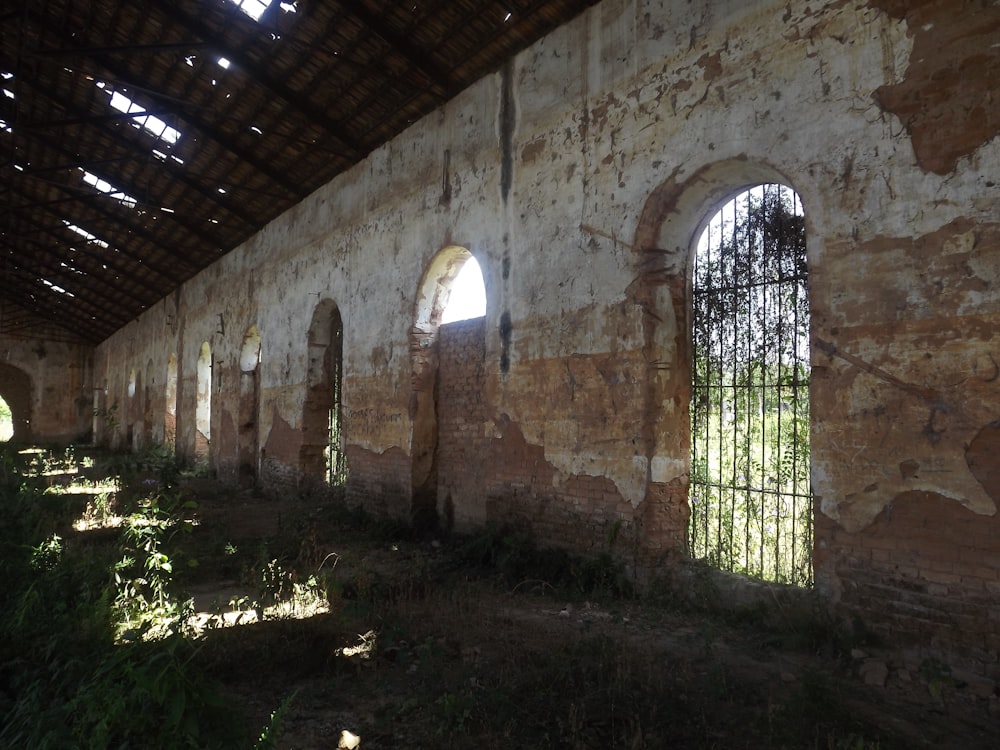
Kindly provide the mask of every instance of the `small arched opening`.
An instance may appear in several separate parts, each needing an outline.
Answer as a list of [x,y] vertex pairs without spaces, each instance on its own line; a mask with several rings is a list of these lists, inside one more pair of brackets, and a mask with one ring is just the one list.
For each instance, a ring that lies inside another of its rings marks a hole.
[[30,423],[31,415],[31,398],[32,386],[30,376],[18,368],[0,363],[0,396],[10,412],[9,424],[5,414],[0,417],[0,422],[9,425],[9,436],[7,440],[18,442],[27,442],[32,439]]
[[199,461],[207,461],[210,455],[212,410],[211,405],[212,381],[212,357],[210,344],[206,341],[201,345],[196,367],[195,442],[195,458]]
[[254,478],[258,473],[257,457],[258,453],[259,369],[261,354],[261,336],[256,324],[247,330],[244,336],[241,348],[239,364],[240,371],[238,417],[238,449],[239,455],[238,470],[240,478]]
[[164,441],[167,446],[174,447],[176,440],[176,418],[178,383],[178,364],[176,354],[170,353],[167,364],[165,387],[164,432]]
[[0,442],[9,442],[13,436],[13,416],[10,408],[6,401],[0,395]]

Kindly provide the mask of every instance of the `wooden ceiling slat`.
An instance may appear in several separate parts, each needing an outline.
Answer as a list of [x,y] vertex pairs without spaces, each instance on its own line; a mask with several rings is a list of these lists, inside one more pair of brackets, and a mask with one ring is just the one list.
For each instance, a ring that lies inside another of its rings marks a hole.
[[[274,2],[258,24],[224,0],[19,0],[0,12],[0,72],[14,74],[1,83],[16,96],[0,98],[0,117],[13,132],[0,131],[0,295],[18,306],[26,320],[35,315],[96,344],[267,223],[470,84],[501,66],[507,58],[598,0],[422,0],[414,5],[387,0],[309,0],[288,14]],[[184,135],[175,145],[161,148],[167,163],[152,154],[156,141],[128,122],[131,116],[114,111],[95,80],[111,86]],[[56,284],[65,264],[91,275],[85,299],[56,294],[36,280],[29,295],[15,269],[42,268]],[[76,169],[89,171],[148,204],[132,211],[82,184]],[[61,221],[81,227],[109,244],[113,251],[77,244]],[[231,60],[228,71],[216,65],[219,55]]]

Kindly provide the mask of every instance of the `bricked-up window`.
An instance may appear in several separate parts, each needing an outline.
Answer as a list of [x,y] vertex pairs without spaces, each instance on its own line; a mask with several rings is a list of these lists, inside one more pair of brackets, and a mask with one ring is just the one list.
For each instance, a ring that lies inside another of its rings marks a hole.
[[[416,524],[433,523],[437,517],[438,463],[438,408],[439,328],[445,320],[445,312],[452,316],[449,304],[452,298],[461,299],[464,295],[462,289],[456,289],[456,282],[464,270],[473,274],[471,284],[463,282],[462,287],[467,288],[483,284],[481,270],[468,249],[457,245],[443,247],[436,253],[425,270],[418,288],[413,325],[410,332],[411,385],[410,416],[412,425],[411,448],[411,466],[412,516]],[[483,290],[481,302],[482,311],[465,312],[459,317],[450,317],[454,321],[476,314],[485,315],[485,294]]]
[[176,427],[176,412],[178,371],[176,354],[171,354],[167,363],[167,371],[165,385],[164,439],[166,444],[172,447],[175,445]]
[[692,267],[691,320],[692,355],[690,537],[692,555],[718,567],[767,580],[806,586],[812,583],[812,503],[809,480],[809,312],[805,225],[800,199],[790,188],[770,183],[747,190],[728,202],[709,222],[697,246]]
[[212,357],[209,342],[204,342],[201,347],[197,365],[197,379],[195,420],[196,432],[195,455],[200,460],[206,460],[209,455],[211,432],[210,428],[211,422]]

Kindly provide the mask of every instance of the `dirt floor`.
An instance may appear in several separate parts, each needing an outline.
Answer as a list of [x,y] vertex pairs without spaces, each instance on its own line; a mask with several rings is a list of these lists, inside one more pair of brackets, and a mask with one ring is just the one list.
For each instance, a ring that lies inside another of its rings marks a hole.
[[199,479],[186,487],[198,503],[198,524],[182,553],[198,563],[181,583],[195,598],[205,631],[200,657],[245,723],[269,728],[273,746],[283,748],[661,748],[1000,748],[1000,700],[992,683],[954,677],[942,664],[912,664],[882,645],[853,641],[820,617],[700,607],[667,592],[634,596],[611,583],[610,573],[496,534],[464,539],[416,539],[402,526],[373,520],[316,499],[271,500]]

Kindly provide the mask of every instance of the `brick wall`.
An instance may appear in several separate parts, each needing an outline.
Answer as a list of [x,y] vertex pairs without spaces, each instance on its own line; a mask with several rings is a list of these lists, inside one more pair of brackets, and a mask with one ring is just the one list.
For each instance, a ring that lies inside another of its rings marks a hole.
[[489,441],[485,434],[488,413],[484,391],[485,343],[485,318],[481,317],[442,325],[438,334],[438,440],[437,453],[438,475],[438,498],[440,521],[446,527],[468,530],[486,521],[482,502],[484,473],[488,458]]
[[484,474],[487,518],[491,521],[510,524],[528,529],[541,540],[571,550],[594,554],[609,550],[611,541],[615,541],[615,553],[631,556],[636,516],[635,509],[623,499],[614,482],[604,476],[574,475],[563,478],[546,458],[543,446],[526,442],[518,426],[500,419],[500,437],[490,441],[490,453]]
[[346,500],[350,505],[363,507],[371,513],[405,519],[410,516],[410,457],[400,448],[392,448],[379,454],[356,445],[347,444],[346,449],[348,472],[346,491]]
[[890,646],[910,649],[918,661],[928,657],[941,658],[951,663],[996,678],[1000,677],[1000,548],[1000,518],[976,516],[955,501],[931,492],[908,492],[897,497],[867,529],[851,534],[821,513],[816,513],[817,572],[834,573],[840,584],[840,611],[857,619]]

